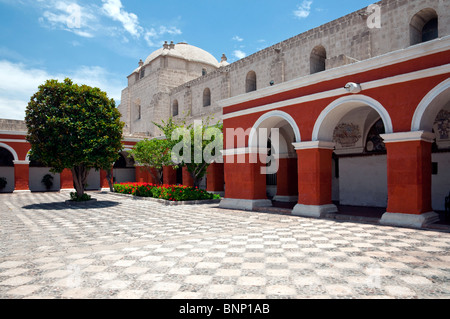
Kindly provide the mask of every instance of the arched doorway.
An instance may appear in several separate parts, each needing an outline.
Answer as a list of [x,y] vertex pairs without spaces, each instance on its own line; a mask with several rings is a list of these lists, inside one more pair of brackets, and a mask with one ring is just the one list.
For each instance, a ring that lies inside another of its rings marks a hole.
[[4,147],[0,144],[0,178],[5,181],[6,181],[6,185],[0,189],[0,193],[10,193],[14,191],[15,180],[14,175],[14,161],[15,159],[13,154],[8,146]]
[[385,146],[380,135],[392,131],[392,123],[388,113],[380,103],[369,97],[361,95],[355,95],[341,98],[332,103],[322,112],[317,121],[313,133],[313,141],[334,142],[331,188],[332,186],[332,201],[337,204],[340,212],[351,207],[376,207],[380,218],[387,206],[388,197],[387,180],[387,158]]
[[133,158],[128,156],[128,151],[123,151],[119,154],[119,158],[116,162],[113,167],[113,175],[114,183],[118,183],[135,182],[136,180],[136,175],[135,162]]
[[432,132],[434,135],[434,140],[431,157],[432,164],[431,179],[431,195],[432,209],[439,212],[445,210],[445,197],[449,195],[450,189],[450,79],[447,79],[432,90],[427,94],[418,106],[414,115],[412,125],[412,131],[419,131]]
[[262,173],[266,175],[266,194],[268,199],[272,200],[272,204],[276,206],[287,207],[294,207],[298,199],[298,185],[297,162],[297,156],[293,144],[301,141],[300,131],[294,119],[287,113],[280,111],[273,111],[265,114],[258,119],[253,127],[249,137],[249,148],[252,149],[256,148],[260,151],[266,148],[267,160],[266,170]]

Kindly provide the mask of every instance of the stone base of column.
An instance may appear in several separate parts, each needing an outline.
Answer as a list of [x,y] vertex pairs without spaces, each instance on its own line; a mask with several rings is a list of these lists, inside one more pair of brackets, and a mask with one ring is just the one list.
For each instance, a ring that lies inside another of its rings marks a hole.
[[422,214],[411,214],[391,213],[387,212],[382,215],[381,221],[380,219],[380,224],[390,226],[414,228],[420,229],[421,228],[428,224],[431,224],[439,220],[439,215],[434,212],[430,212]]
[[275,197],[274,195],[273,201],[286,202],[298,202],[298,196],[288,196],[276,195]]
[[31,191],[29,190],[14,190],[13,193],[14,194],[20,193],[18,194],[23,193],[31,193]]
[[240,199],[232,199],[224,198],[226,199],[222,199],[219,205],[220,208],[230,209],[243,210],[251,211],[255,208],[260,207],[271,207],[272,205],[272,201],[267,199],[252,200]]
[[323,205],[307,205],[297,204],[294,208],[291,215],[306,217],[320,218],[324,217],[325,214],[338,212],[337,206],[333,204]]

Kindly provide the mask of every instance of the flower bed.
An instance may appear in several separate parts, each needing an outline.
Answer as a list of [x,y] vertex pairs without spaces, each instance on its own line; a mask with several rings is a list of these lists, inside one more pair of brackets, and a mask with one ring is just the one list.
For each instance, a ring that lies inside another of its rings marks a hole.
[[130,194],[139,197],[149,197],[171,201],[190,201],[203,200],[220,199],[220,195],[210,193],[196,187],[191,187],[180,185],[159,185],[147,183],[122,183],[113,185],[115,192],[123,194]]

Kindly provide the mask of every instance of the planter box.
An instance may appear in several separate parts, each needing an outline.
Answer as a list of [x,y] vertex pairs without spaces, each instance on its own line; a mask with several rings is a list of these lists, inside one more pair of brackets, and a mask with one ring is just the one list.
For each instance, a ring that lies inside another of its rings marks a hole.
[[220,203],[221,199],[200,200],[184,201],[171,201],[157,198],[149,197],[142,197],[136,196],[129,194],[124,194],[113,192],[109,194],[112,194],[118,196],[126,197],[131,198],[135,200],[140,200],[156,202],[167,206],[193,205],[210,204],[216,204]]

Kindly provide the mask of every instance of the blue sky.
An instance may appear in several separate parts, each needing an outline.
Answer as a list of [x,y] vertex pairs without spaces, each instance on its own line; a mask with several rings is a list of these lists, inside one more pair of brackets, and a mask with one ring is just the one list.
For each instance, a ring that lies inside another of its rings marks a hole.
[[99,87],[119,104],[121,91],[127,84],[126,78],[138,65],[139,58],[143,60],[152,52],[161,47],[164,41],[185,42],[208,51],[219,59],[224,52],[231,63],[265,48],[369,5],[375,1],[355,0],[284,0],[280,1],[254,0],[182,0],[149,1],[137,0],[0,0],[0,118],[23,119],[27,102],[45,80],[71,78],[77,83]]

